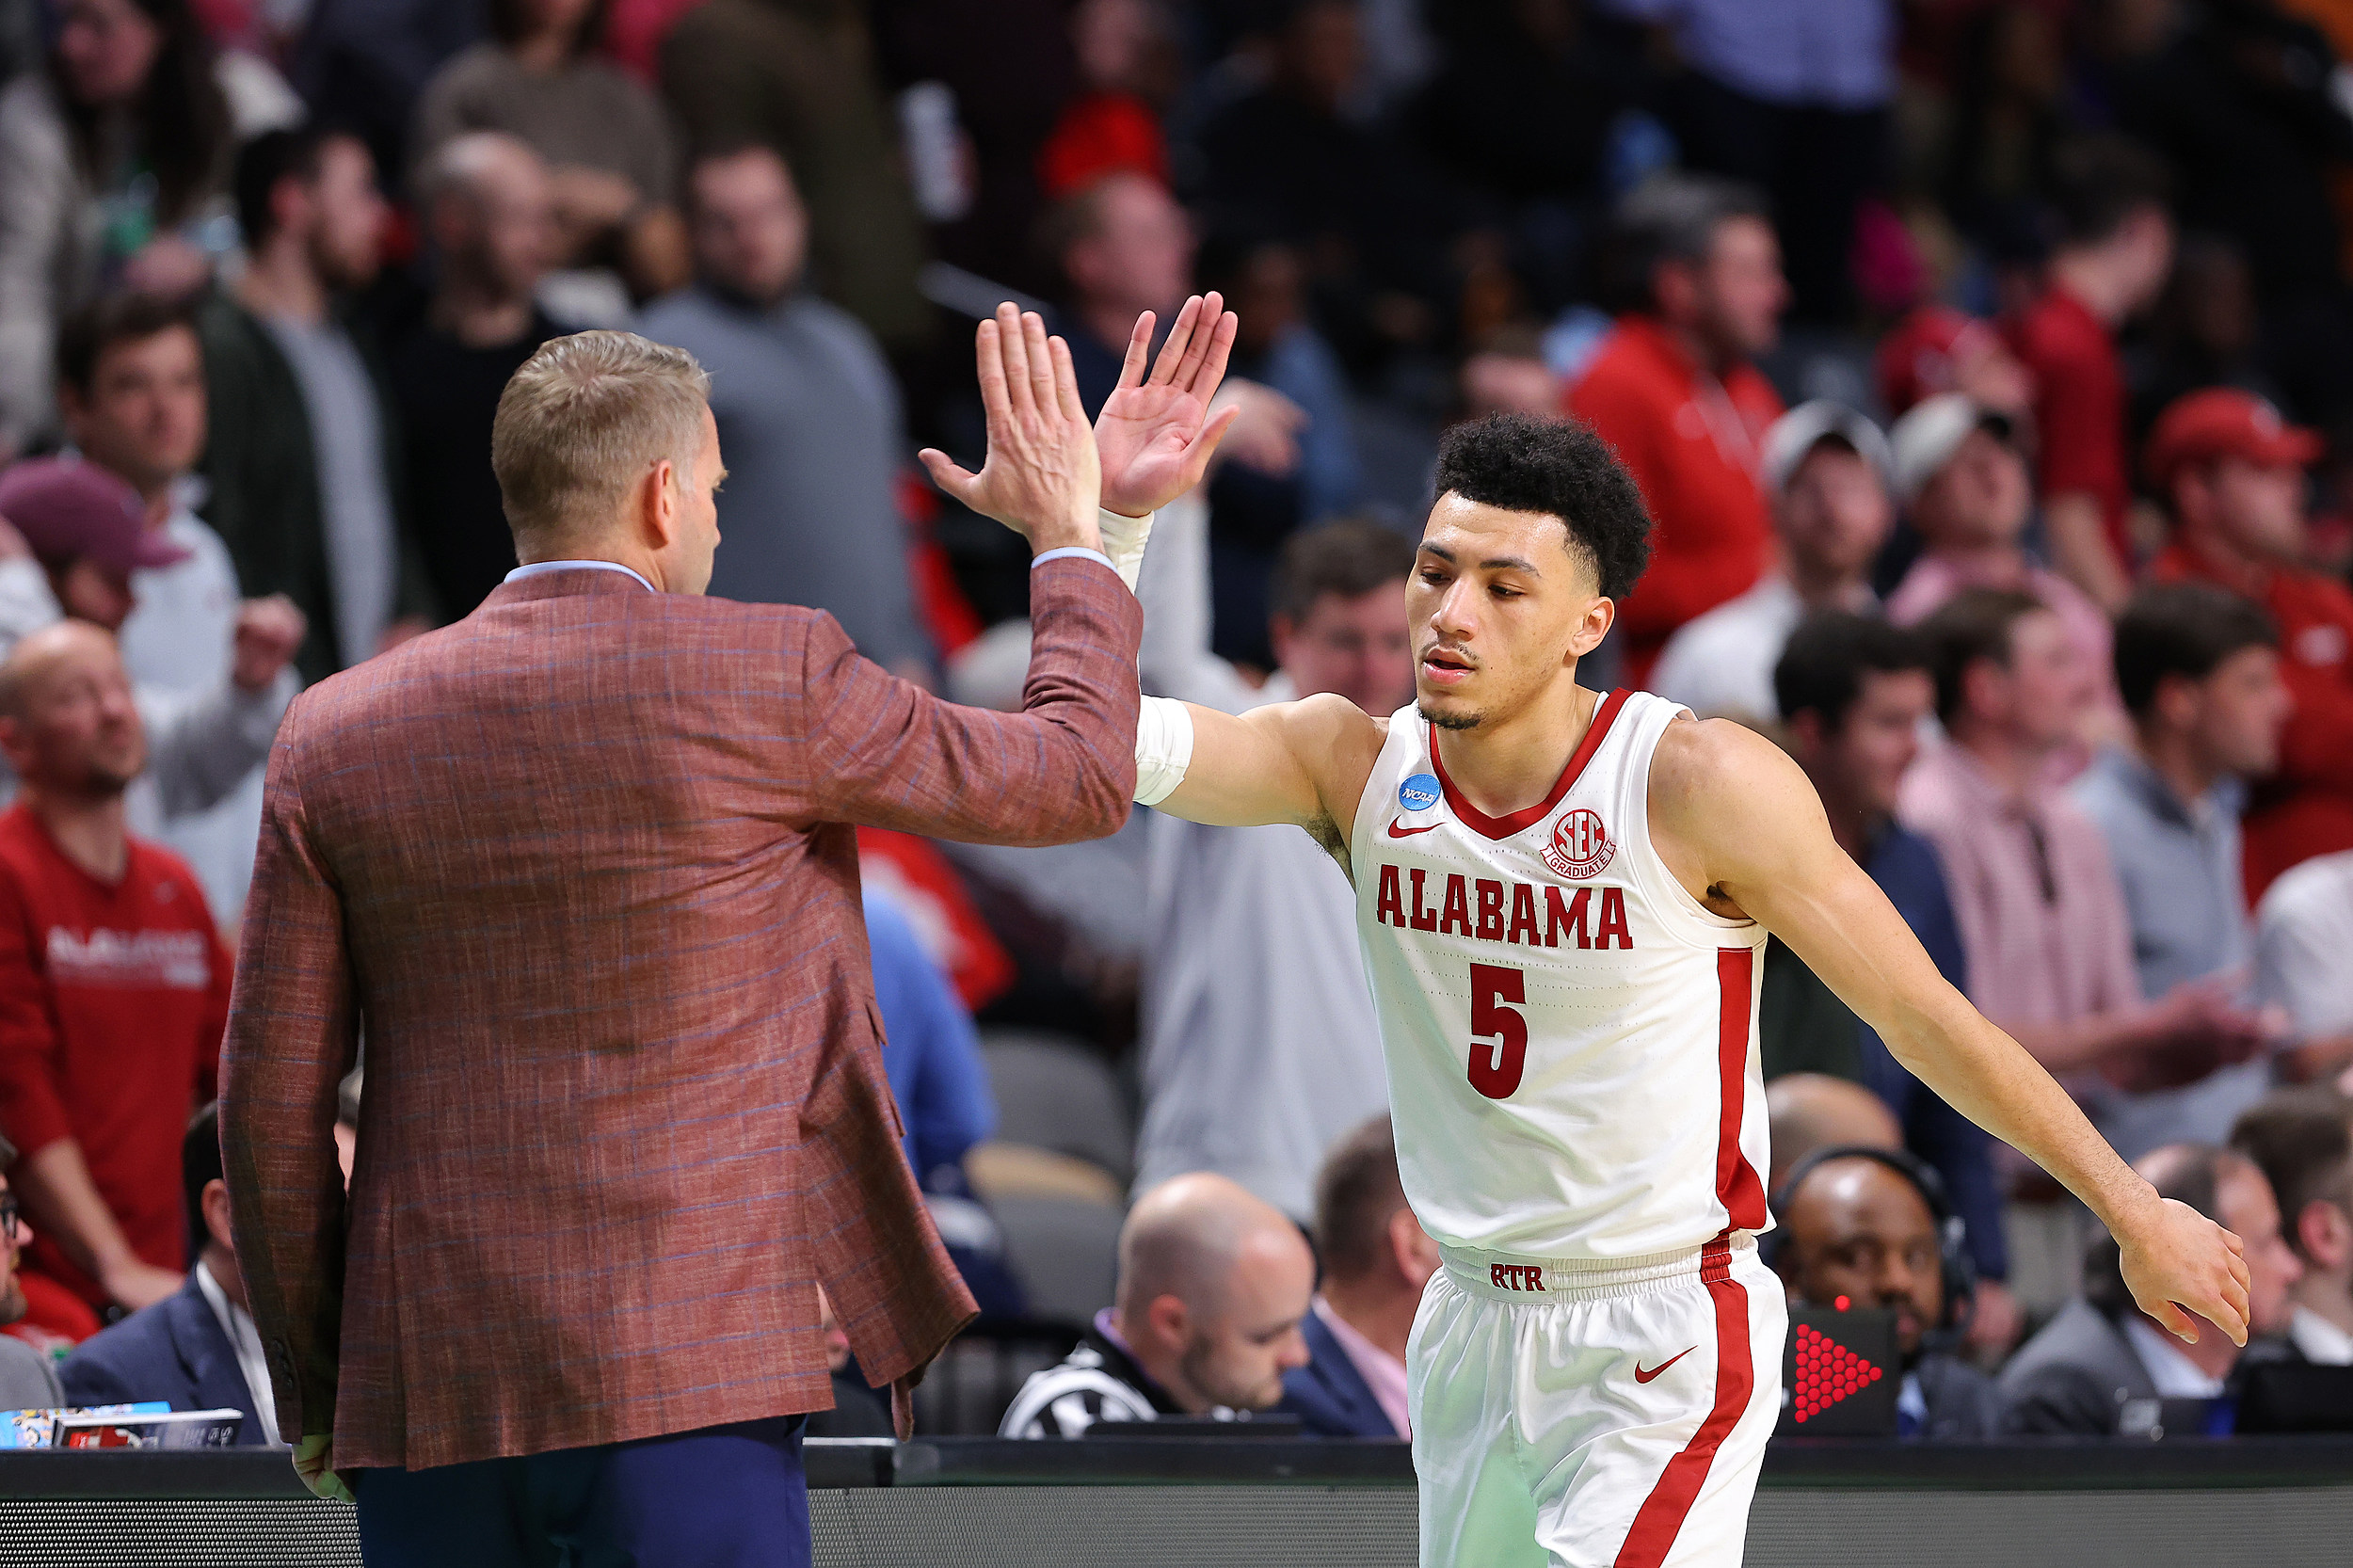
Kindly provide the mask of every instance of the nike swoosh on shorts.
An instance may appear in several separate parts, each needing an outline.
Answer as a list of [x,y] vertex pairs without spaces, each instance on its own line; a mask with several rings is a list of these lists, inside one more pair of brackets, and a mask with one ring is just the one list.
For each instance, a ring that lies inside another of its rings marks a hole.
[[1638,1362],[1634,1374],[1637,1382],[1645,1384],[1657,1378],[1675,1363],[1697,1348],[1693,1346],[1654,1368],[1646,1369]]

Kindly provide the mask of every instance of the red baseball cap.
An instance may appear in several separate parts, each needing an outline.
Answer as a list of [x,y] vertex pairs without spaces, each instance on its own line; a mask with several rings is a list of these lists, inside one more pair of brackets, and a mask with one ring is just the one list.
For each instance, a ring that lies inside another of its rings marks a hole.
[[189,558],[191,552],[147,524],[144,504],[127,482],[96,465],[69,456],[22,461],[0,473],[0,515],[17,529],[37,557],[49,562],[87,559],[127,575],[131,570],[172,566]]
[[2315,430],[2288,424],[2267,401],[2235,388],[2209,388],[2183,395],[2166,408],[2153,425],[2144,452],[2145,467],[2153,482],[2166,487],[2183,466],[2229,456],[2262,466],[2306,466],[2317,460],[2327,449],[2324,440]]

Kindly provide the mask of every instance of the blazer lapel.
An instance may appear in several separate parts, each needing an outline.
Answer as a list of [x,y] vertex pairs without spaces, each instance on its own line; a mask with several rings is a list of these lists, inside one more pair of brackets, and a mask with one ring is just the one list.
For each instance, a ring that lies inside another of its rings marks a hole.
[[196,1409],[239,1409],[246,1416],[238,1436],[239,1445],[262,1442],[262,1429],[257,1414],[254,1394],[248,1390],[233,1346],[205,1298],[192,1272],[181,1292],[173,1298],[168,1319],[176,1352],[198,1402]]

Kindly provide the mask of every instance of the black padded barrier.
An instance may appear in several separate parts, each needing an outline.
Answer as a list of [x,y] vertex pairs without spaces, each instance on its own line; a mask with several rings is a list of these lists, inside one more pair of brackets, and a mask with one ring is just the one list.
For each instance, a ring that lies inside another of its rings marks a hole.
[[[1409,1458],[1402,1444],[1126,1438],[1029,1444],[983,1439],[810,1443],[811,1516],[819,1568],[1239,1568],[1264,1563],[1335,1568],[1407,1568],[1416,1562],[1416,1506]],[[2153,1445],[2053,1443],[1938,1448],[1804,1440],[1775,1445],[1753,1514],[1747,1562],[1758,1568],[2321,1568],[2353,1565],[2353,1441],[2329,1439],[2173,1440]],[[359,1563],[350,1509],[307,1496],[281,1454],[248,1450],[184,1454],[0,1453],[0,1568],[258,1568]]]

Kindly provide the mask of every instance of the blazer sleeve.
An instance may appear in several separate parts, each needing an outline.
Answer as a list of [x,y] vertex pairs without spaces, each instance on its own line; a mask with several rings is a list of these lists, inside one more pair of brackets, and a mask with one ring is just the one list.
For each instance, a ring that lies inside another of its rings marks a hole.
[[830,615],[808,618],[802,650],[808,753],[806,762],[820,818],[961,841],[1025,845],[1061,843],[1108,836],[1125,823],[1134,788],[1141,609],[1116,575],[1098,562],[1065,557],[1034,568],[1031,574],[1032,652],[1021,712],[1008,714],[948,703],[863,660]]
[[304,702],[289,713],[266,776],[263,824],[232,1000],[222,1062],[219,1121],[237,1255],[274,1385],[280,1430],[289,1439],[333,1431],[346,1200],[334,1141],[338,1084],[355,1061],[359,1035],[340,890],[315,840],[302,796],[300,731]]

